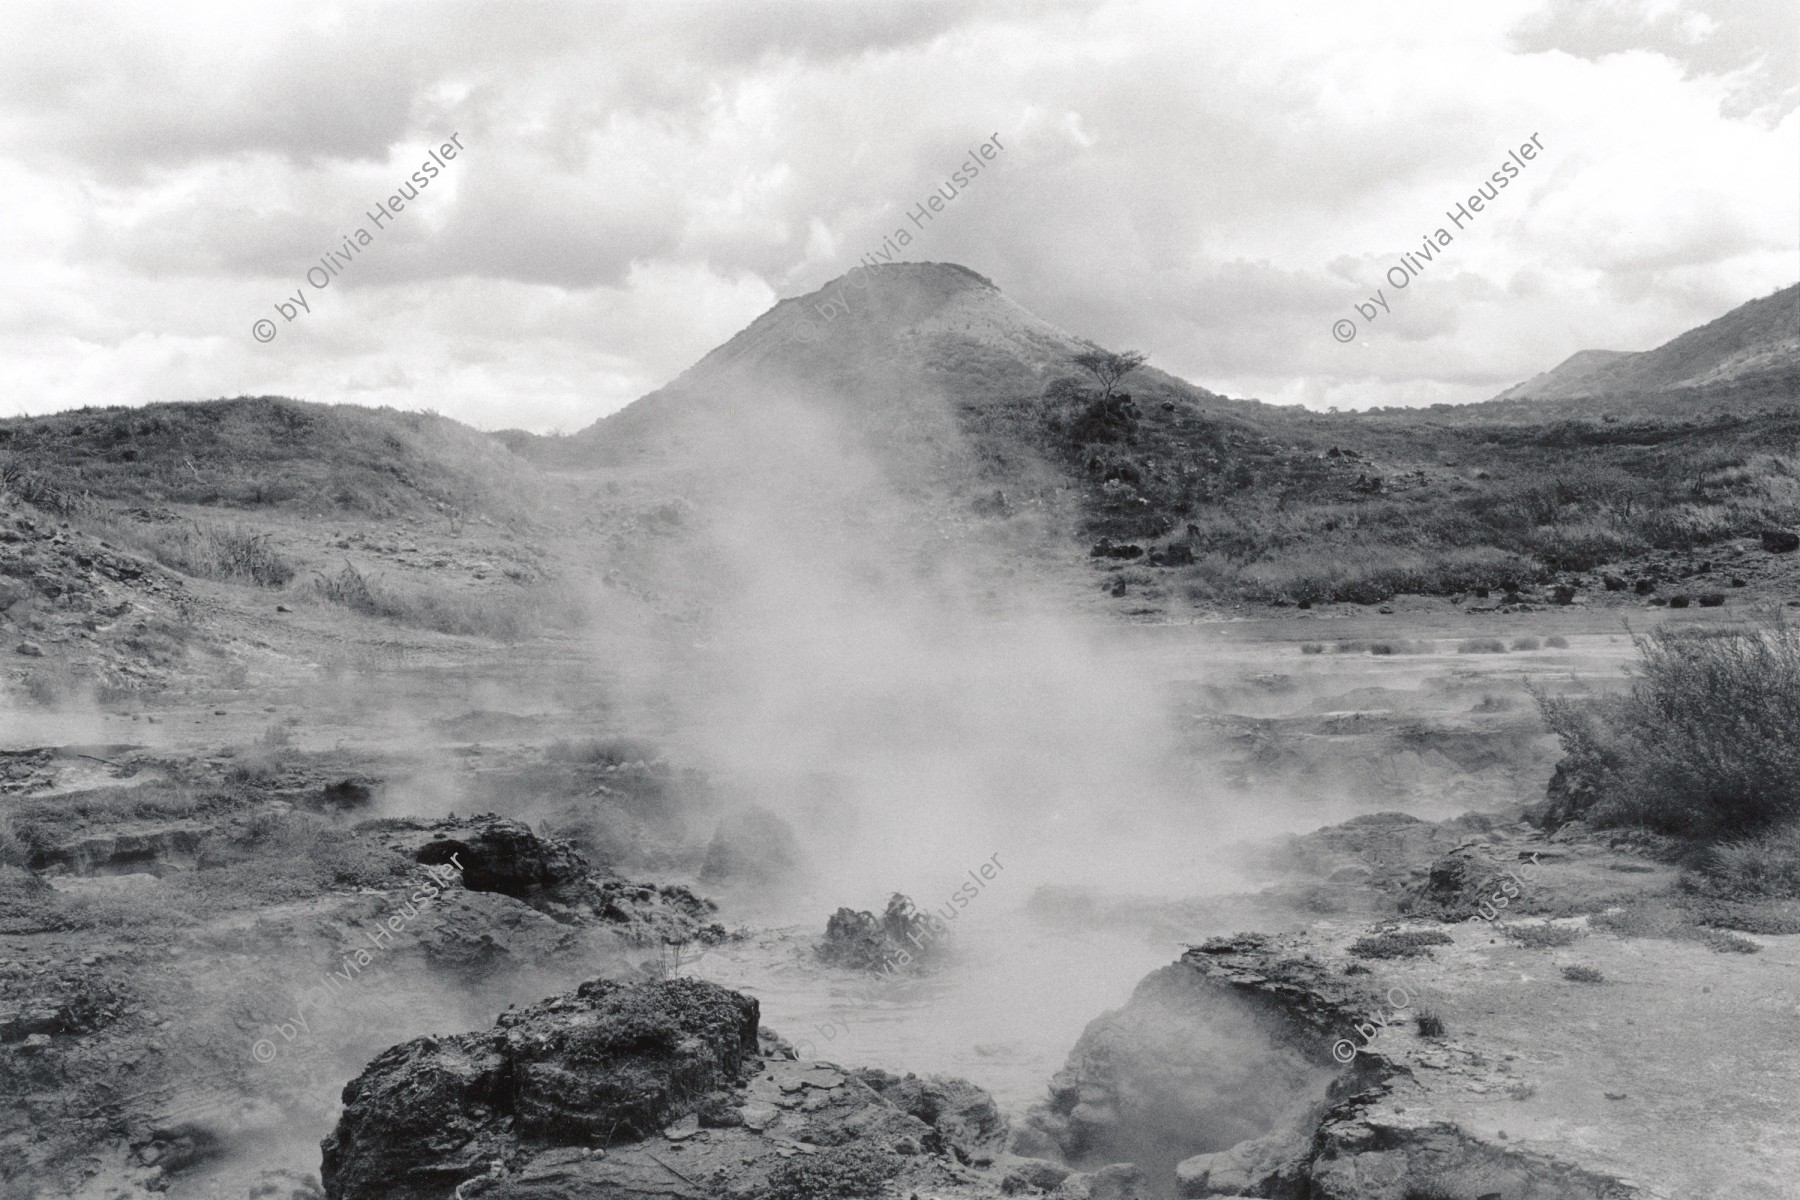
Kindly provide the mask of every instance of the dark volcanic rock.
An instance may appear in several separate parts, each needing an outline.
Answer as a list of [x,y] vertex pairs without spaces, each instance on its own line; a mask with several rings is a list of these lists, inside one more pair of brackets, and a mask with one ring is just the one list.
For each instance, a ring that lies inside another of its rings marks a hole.
[[1598,803],[1600,796],[1598,781],[1591,770],[1575,765],[1572,757],[1566,757],[1556,765],[1547,787],[1545,801],[1527,810],[1527,818],[1535,825],[1552,831],[1571,821],[1580,820]]
[[357,830],[378,832],[390,847],[425,865],[460,867],[463,887],[513,897],[563,924],[579,924],[595,919],[625,927],[621,932],[647,945],[662,940],[719,940],[727,936],[724,928],[710,921],[718,906],[679,885],[654,886],[600,875],[572,844],[560,838],[541,836],[522,823],[488,814],[465,819],[454,817],[429,823],[405,819],[382,819],[361,823]]
[[424,865],[460,865],[463,883],[469,890],[495,892],[528,902],[549,899],[572,905],[589,897],[591,865],[568,841],[542,837],[520,822],[485,814],[469,819],[451,818],[430,823],[402,820],[372,822],[367,827],[387,832],[389,843]]
[[360,777],[348,777],[326,785],[321,788],[317,803],[319,807],[329,811],[346,812],[369,807],[373,799],[376,781]]
[[1410,890],[1403,909],[1413,916],[1426,916],[1448,921],[1461,921],[1479,915],[1491,921],[1498,911],[1518,901],[1522,912],[1533,903],[1528,899],[1521,899],[1523,881],[1531,868],[1517,863],[1498,863],[1475,846],[1463,846],[1433,861],[1426,879]]
[[829,918],[825,938],[816,948],[817,956],[823,961],[836,966],[869,971],[891,970],[908,966],[918,959],[931,957],[944,946],[940,932],[932,927],[934,919],[920,912],[908,897],[894,893],[880,918],[870,912],[841,907]]
[[1761,534],[1762,548],[1771,553],[1786,553],[1800,550],[1800,533],[1787,530],[1766,530]]
[[515,1158],[522,1149],[603,1143],[617,1137],[642,1138],[690,1113],[753,1070],[757,1059],[758,1002],[705,981],[677,979],[632,987],[596,979],[572,994],[503,1014],[490,1032],[413,1040],[385,1052],[343,1090],[344,1113],[323,1146],[322,1179],[331,1200],[439,1200],[462,1181],[486,1172],[491,1161]]
[[882,1195],[954,1194],[963,1200],[998,1200],[1000,1169],[990,1177],[958,1160],[977,1162],[1005,1139],[1005,1127],[989,1095],[965,1081],[842,1070],[830,1063],[795,1061],[785,1041],[759,1027],[757,1002],[709,983],[679,979],[634,987],[592,981],[570,995],[504,1014],[490,1032],[410,1042],[381,1054],[344,1092],[345,1112],[324,1146],[322,1177],[329,1200],[772,1200],[844,1200]]

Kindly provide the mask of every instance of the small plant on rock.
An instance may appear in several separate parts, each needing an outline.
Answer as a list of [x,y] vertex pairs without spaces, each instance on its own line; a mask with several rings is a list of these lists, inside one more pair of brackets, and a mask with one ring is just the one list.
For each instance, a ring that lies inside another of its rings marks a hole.
[[1527,948],[1542,949],[1565,947],[1574,943],[1581,935],[1581,931],[1575,927],[1546,924],[1510,924],[1502,927],[1504,933]]

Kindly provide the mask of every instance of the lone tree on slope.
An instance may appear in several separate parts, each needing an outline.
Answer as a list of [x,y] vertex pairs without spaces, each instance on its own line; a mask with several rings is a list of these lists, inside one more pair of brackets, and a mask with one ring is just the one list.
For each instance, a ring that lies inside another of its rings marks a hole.
[[1095,350],[1073,355],[1073,363],[1093,376],[1102,389],[1101,401],[1111,400],[1116,387],[1126,376],[1135,371],[1147,361],[1147,354],[1135,351],[1116,353],[1100,350]]

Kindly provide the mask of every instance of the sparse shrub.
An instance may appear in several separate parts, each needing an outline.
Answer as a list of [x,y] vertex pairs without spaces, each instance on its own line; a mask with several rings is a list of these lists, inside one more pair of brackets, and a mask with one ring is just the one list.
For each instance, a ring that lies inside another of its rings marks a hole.
[[1766,936],[1787,936],[1800,933],[1800,904],[1792,902],[1739,902],[1708,897],[1694,897],[1683,900],[1683,906],[1696,924]]
[[1545,924],[1510,924],[1502,926],[1503,932],[1527,948],[1538,949],[1565,947],[1574,943],[1582,934],[1577,927]]
[[1761,897],[1780,899],[1800,899],[1800,823],[1782,827],[1758,837],[1724,842],[1710,848],[1698,868],[1705,881],[1704,891],[1714,895],[1732,898]]
[[[1665,626],[1635,640],[1640,657],[1629,694],[1587,701],[1536,694],[1547,724],[1562,740],[1564,752],[1542,819],[1551,824],[1581,816],[1600,824],[1642,823],[1665,832],[1702,837],[1752,836],[1772,826],[1800,819],[1800,680],[1800,631],[1785,624],[1777,610],[1759,628],[1726,627],[1698,636]],[[1743,864],[1768,851],[1734,851]]]
[[1506,643],[1500,639],[1490,638],[1483,639],[1466,639],[1458,644],[1457,652],[1465,654],[1480,653],[1505,653],[1507,649]]
[[1596,969],[1580,965],[1570,965],[1561,968],[1561,974],[1565,979],[1576,982],[1597,984],[1604,982],[1604,974]]
[[272,534],[237,525],[195,521],[146,522],[132,519],[98,502],[71,519],[94,537],[123,547],[193,577],[272,588],[284,587],[296,574],[295,566],[274,548]]
[[1308,655],[1322,654],[1325,648],[1322,644],[1314,642],[1304,643],[1301,647],[1301,653]]
[[1478,712],[1499,712],[1508,711],[1516,707],[1516,702],[1510,698],[1484,693],[1478,702],[1473,706],[1471,711]]
[[368,579],[346,560],[341,570],[331,575],[316,571],[316,587],[321,596],[328,601],[367,615],[376,616],[388,615],[377,592]]
[[1706,927],[1699,927],[1696,939],[1715,951],[1748,954],[1759,953],[1761,949],[1760,945],[1735,933]]
[[1513,651],[1535,651],[1540,649],[1541,644],[1538,638],[1526,636],[1515,639],[1510,646]]
[[391,587],[380,578],[366,576],[347,560],[336,574],[315,573],[315,589],[323,599],[361,613],[443,633],[517,641],[544,627],[571,627],[580,620],[583,609],[578,595],[559,586],[545,585],[496,591],[453,590],[439,586],[407,591]]
[[1544,642],[1545,646],[1549,648],[1562,649],[1568,649],[1570,644],[1567,638],[1561,635],[1553,635],[1546,638]]
[[1434,1012],[1422,1011],[1415,1016],[1415,1024],[1417,1031],[1421,1037],[1434,1039],[1443,1037],[1446,1033],[1446,1026],[1441,1017]]
[[705,954],[707,946],[684,931],[665,933],[658,938],[651,954],[639,962],[638,969],[646,978],[658,982],[679,977],[682,969]]
[[1361,958],[1388,959],[1407,957],[1430,957],[1429,945],[1453,944],[1453,939],[1442,931],[1420,930],[1419,931],[1387,932],[1360,938],[1349,947],[1349,953]]
[[248,583],[267,588],[278,588],[287,584],[296,574],[295,568],[272,547],[272,534],[255,532],[236,526],[204,526],[192,524],[186,541],[164,545],[157,553],[162,560],[189,573],[227,581]]

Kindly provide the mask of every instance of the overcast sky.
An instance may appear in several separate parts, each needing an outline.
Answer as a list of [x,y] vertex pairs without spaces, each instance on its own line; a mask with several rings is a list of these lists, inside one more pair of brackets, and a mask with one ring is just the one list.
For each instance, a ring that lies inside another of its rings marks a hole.
[[[1205,3],[1164,0],[652,2],[615,4],[3,4],[0,52],[0,414],[262,393],[436,410],[483,427],[578,428],[665,382],[773,304],[845,272],[901,226],[917,235],[899,257],[966,263],[1048,321],[1227,394],[1337,407],[1481,400],[1583,348],[1644,349],[1800,277],[1800,57],[1790,0]],[[1003,149],[926,228],[905,216],[993,136]],[[1535,135],[1543,149],[1460,230],[1444,217]],[[368,215],[455,133],[463,147],[398,214],[376,227]],[[1400,291],[1384,275],[1439,227],[1453,235]],[[336,275],[305,275],[337,248]],[[1338,320],[1355,321],[1354,341],[1333,338]]]

